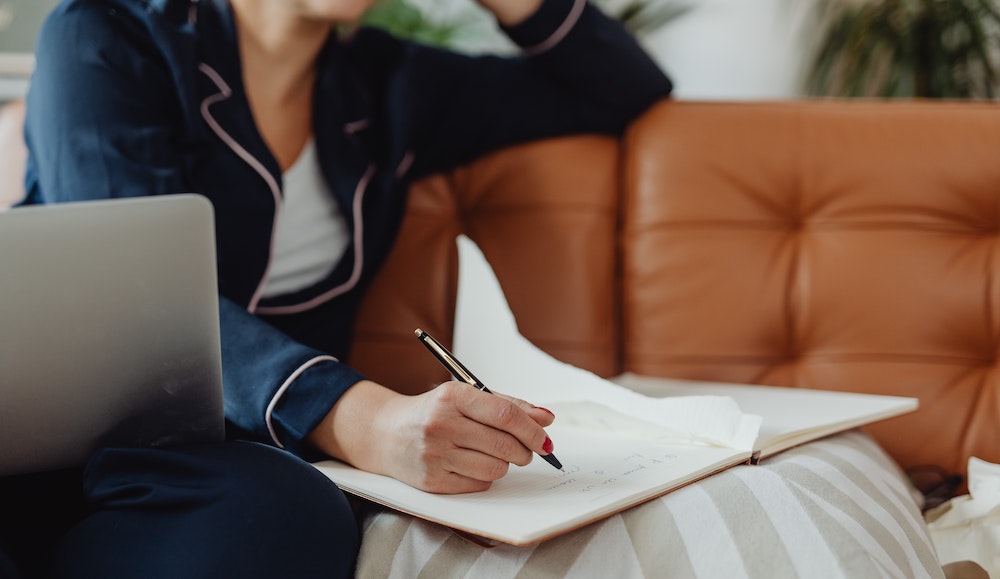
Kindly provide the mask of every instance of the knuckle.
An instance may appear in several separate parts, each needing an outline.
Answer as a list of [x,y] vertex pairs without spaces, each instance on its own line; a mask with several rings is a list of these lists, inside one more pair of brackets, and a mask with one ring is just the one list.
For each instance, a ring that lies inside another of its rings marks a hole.
[[524,400],[519,398],[511,398],[511,402],[516,406],[522,410],[526,411],[532,408],[534,406]]
[[511,436],[496,436],[493,447],[493,456],[503,459],[508,459],[514,456],[517,446],[521,446]]
[[505,461],[492,461],[492,463],[488,466],[486,474],[486,480],[494,481],[503,478],[509,470],[509,464]]
[[444,382],[432,391],[433,392],[438,403],[447,405],[454,404],[460,394],[460,390],[456,387],[459,385],[455,382]]
[[514,402],[507,400],[503,400],[503,402],[497,406],[496,415],[497,425],[501,427],[506,427],[512,424],[519,414],[519,410]]
[[522,449],[522,451],[515,454],[510,461],[510,462],[519,466],[526,466],[532,461],[533,457],[532,452],[526,449]]

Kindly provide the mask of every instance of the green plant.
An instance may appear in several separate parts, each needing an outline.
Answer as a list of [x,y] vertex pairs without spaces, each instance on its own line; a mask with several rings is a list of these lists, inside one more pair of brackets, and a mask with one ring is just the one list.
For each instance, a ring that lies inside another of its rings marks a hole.
[[[467,9],[445,16],[435,14],[430,0],[416,4],[411,0],[379,0],[363,17],[361,24],[382,28],[397,36],[445,48],[462,49],[467,44],[492,45],[502,45],[505,39],[493,21],[490,14],[470,0]],[[655,30],[689,10],[691,6],[683,0],[594,0],[595,4],[612,17],[620,21],[626,29],[638,36]],[[470,42],[469,36],[478,37],[479,42]]]
[[362,19],[361,24],[383,29],[401,38],[405,38],[439,47],[449,47],[459,30],[468,23],[465,18],[440,22],[427,17],[424,13],[406,0],[378,0],[366,13]]
[[979,98],[992,98],[996,95],[998,75],[997,52],[1000,48],[1000,14],[992,0],[825,0],[821,20],[821,40],[806,81],[806,90],[811,95],[855,97]]

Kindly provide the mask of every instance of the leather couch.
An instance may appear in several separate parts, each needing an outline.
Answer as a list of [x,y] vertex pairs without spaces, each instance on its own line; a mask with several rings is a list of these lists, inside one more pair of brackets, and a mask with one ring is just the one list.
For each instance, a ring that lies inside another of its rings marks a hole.
[[608,377],[624,373],[919,397],[919,411],[870,426],[870,433],[904,469],[932,465],[964,475],[969,455],[1000,463],[1000,237],[1000,107],[985,102],[812,101],[752,103],[662,102],[633,124],[622,139],[578,136],[533,143],[502,151],[449,174],[430,177],[412,188],[409,213],[394,254],[371,292],[359,321],[352,363],[376,379],[417,392],[445,378],[434,360],[414,344],[412,329],[419,326],[450,341],[457,276],[454,236],[462,232],[476,241],[495,270],[524,336],[556,357]]
[[[407,392],[421,392],[447,377],[412,337],[417,326],[450,343],[457,283],[456,234],[464,233],[476,241],[495,270],[524,336],[556,357],[610,378],[622,373],[914,396],[920,399],[920,411],[870,426],[871,435],[905,468],[933,464],[963,474],[969,455],[1000,463],[1000,387],[997,363],[1000,333],[1000,107],[984,103],[821,101],[714,103],[664,101],[634,123],[621,139],[584,135],[530,143],[499,152],[450,173],[426,178],[412,187],[408,214],[395,250],[364,304],[350,361],[369,376]],[[0,160],[24,154],[18,131],[0,130]],[[0,192],[19,187],[20,173],[5,167],[0,175]],[[0,116],[2,130],[20,111],[8,109]]]

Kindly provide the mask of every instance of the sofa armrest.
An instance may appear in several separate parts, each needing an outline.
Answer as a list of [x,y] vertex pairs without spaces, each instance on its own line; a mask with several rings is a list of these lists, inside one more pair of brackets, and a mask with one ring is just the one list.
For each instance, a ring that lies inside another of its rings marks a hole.
[[617,297],[618,141],[607,136],[579,135],[524,144],[497,152],[447,174],[434,175],[411,187],[408,210],[392,254],[371,287],[359,314],[350,363],[370,377],[403,392],[421,392],[447,378],[440,365],[421,348],[413,336],[414,327],[422,327],[447,345],[451,344],[457,288],[457,235],[466,234],[477,243],[495,271],[523,335],[555,357],[605,376],[619,374]]

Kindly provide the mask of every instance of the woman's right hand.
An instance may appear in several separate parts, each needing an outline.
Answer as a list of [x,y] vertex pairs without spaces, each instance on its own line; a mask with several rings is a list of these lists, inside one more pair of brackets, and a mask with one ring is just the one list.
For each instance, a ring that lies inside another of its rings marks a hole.
[[520,400],[501,395],[490,395],[461,382],[446,382],[426,393],[416,396],[402,395],[369,381],[362,381],[349,389],[309,438],[322,450],[361,469],[391,476],[422,490],[438,493],[457,493],[481,491],[506,474],[510,464],[525,466],[531,461],[533,452],[543,455],[553,452],[552,444],[542,427],[550,425],[554,418],[551,412]]

